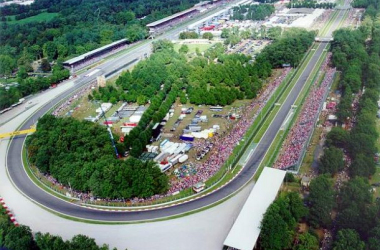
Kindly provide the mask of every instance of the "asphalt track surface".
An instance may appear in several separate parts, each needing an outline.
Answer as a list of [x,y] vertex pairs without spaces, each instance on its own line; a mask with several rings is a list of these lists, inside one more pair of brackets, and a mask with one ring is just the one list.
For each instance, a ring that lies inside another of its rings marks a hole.
[[[20,136],[14,137],[10,143],[7,155],[7,166],[10,177],[19,190],[26,196],[48,209],[68,216],[91,220],[114,222],[123,222],[130,221],[151,220],[181,214],[204,207],[219,201],[235,192],[250,180],[256,171],[260,163],[274,138],[286,117],[293,103],[294,103],[307,79],[321,55],[323,51],[329,45],[326,43],[321,43],[293,88],[272,122],[242,171],[234,180],[222,188],[208,195],[189,202],[169,207],[154,210],[142,211],[130,211],[116,212],[97,210],[86,208],[79,205],[64,201],[42,190],[33,183],[24,170],[22,160],[22,148],[25,140],[25,136]],[[69,89],[39,110],[28,119],[26,121],[20,129],[27,129],[32,125],[54,105],[72,93],[73,89]],[[343,17],[344,11],[341,11],[330,29],[333,30],[338,27],[339,23]],[[78,89],[88,83],[82,77],[76,84],[74,88]]]

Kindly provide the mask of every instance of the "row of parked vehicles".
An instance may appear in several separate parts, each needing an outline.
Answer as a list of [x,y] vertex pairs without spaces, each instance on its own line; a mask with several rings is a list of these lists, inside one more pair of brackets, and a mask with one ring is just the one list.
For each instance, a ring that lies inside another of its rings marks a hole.
[[213,143],[209,142],[211,143],[209,143],[202,149],[198,152],[196,156],[196,160],[200,161],[202,159],[210,152],[213,146]]

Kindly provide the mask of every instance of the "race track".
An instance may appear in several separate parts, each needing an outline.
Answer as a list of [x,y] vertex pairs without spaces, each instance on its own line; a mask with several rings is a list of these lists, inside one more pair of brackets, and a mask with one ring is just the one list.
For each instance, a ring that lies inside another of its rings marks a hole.
[[[326,43],[321,43],[316,50],[316,52],[302,73],[295,86],[291,91],[272,122],[242,171],[234,180],[224,187],[204,197],[183,204],[150,211],[117,212],[103,211],[85,208],[75,204],[64,201],[45,192],[35,185],[30,179],[24,170],[21,155],[23,145],[25,140],[25,136],[16,136],[10,143],[7,155],[7,166],[10,177],[14,183],[23,194],[39,204],[51,210],[68,216],[91,220],[106,221],[134,221],[154,219],[171,216],[184,213],[207,206],[224,198],[238,190],[252,178],[265,154],[294,102],[323,51],[329,45]],[[43,107],[30,117],[23,125],[20,130],[28,128],[52,107],[71,93],[74,89],[70,89],[60,95],[55,99]],[[135,58],[144,54],[150,49],[150,42],[124,55],[130,60],[119,60],[120,64],[131,61]],[[98,73],[90,77],[80,76],[74,88],[80,88],[96,77]],[[96,68],[101,68],[100,75],[111,71],[120,66],[110,62]],[[342,10],[329,30],[334,30],[339,24],[345,12]]]

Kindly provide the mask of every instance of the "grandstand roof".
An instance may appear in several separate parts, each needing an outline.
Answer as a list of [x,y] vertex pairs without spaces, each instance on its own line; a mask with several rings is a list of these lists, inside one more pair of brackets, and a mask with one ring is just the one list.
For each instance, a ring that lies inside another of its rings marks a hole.
[[184,11],[180,12],[179,12],[175,14],[159,20],[148,24],[145,26],[150,27],[154,27],[161,24],[166,22],[183,15],[193,11],[197,9],[195,8],[191,8]]
[[63,63],[66,64],[72,64],[80,61],[86,58],[87,57],[92,55],[96,53],[106,49],[114,46],[120,43],[127,41],[127,39],[123,39],[116,41],[112,43],[96,49],[88,52],[79,56],[68,60]]
[[260,225],[264,214],[269,206],[274,200],[282,183],[286,173],[286,171],[265,167],[259,179],[252,190],[239,215],[224,242],[224,245],[237,249],[244,250],[251,250],[253,249],[260,234]]

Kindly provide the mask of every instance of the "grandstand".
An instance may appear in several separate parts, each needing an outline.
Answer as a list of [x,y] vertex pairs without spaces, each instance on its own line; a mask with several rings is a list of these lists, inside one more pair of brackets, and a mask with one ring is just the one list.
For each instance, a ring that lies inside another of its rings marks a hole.
[[150,33],[155,33],[158,31],[170,26],[170,25],[179,21],[181,21],[186,18],[191,17],[191,15],[193,15],[199,13],[199,10],[196,8],[194,7],[181,12],[180,12],[157,21],[147,24]]
[[172,15],[148,24],[147,25],[150,34],[156,33],[163,30],[168,27],[176,23],[183,21],[184,19],[194,17],[192,16],[197,15],[202,12],[211,7],[212,8],[217,6],[223,2],[222,0],[213,0],[211,1],[203,1],[199,3],[194,5],[192,8],[176,13]]
[[91,51],[79,56],[66,61],[62,65],[71,71],[72,73],[78,70],[94,63],[107,56],[117,52],[126,47],[129,43],[130,42],[126,39],[121,39],[105,46],[99,48]]

